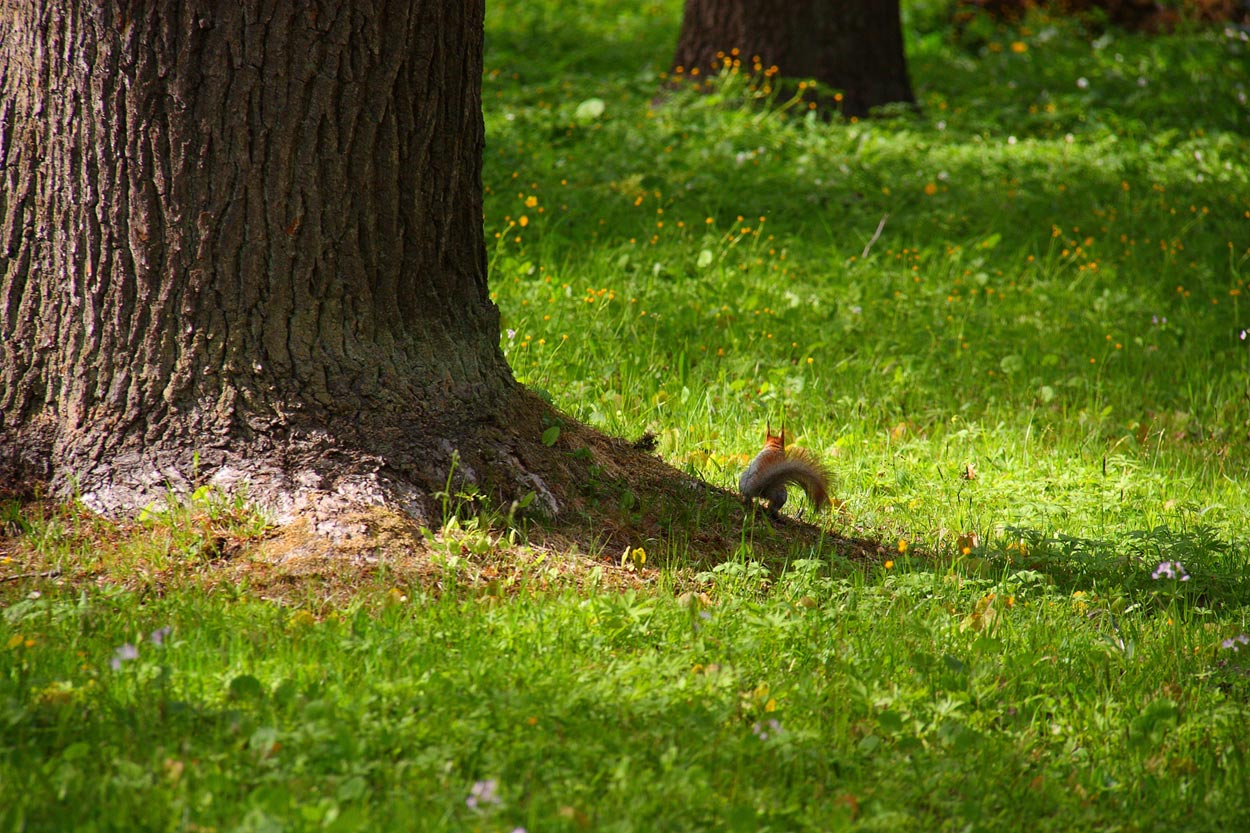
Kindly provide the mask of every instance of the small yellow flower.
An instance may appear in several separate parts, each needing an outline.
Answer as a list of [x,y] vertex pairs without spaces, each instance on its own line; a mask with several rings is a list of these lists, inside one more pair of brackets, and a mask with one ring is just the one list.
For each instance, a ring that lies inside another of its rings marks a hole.
[[1026,52],[1028,49],[1028,45],[1021,41],[1016,41],[1011,44],[1011,49],[1013,52],[1018,54]]
[[647,555],[645,549],[641,547],[633,548],[627,546],[621,558],[621,564],[628,569],[632,570],[636,568],[642,568],[645,564]]
[[526,215],[522,215],[518,220],[519,226],[526,227],[530,221]]
[[525,201],[525,206],[529,208],[535,208],[538,204],[538,200],[536,196],[530,195]]
[[897,548],[899,553],[906,553],[909,547],[909,542],[905,539],[901,539],[898,543]]
[[894,560],[886,560],[883,565],[885,569],[892,569],[894,565]]

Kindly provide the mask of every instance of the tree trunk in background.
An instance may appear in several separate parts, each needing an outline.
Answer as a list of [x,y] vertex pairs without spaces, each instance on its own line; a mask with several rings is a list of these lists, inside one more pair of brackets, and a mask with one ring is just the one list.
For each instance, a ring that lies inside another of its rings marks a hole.
[[395,502],[423,517],[460,451],[459,475],[506,494],[535,488],[515,453],[519,431],[540,435],[539,406],[517,388],[499,348],[498,314],[487,293],[482,223],[482,0],[399,0],[345,3],[77,0],[21,0],[0,12],[0,488],[38,480],[103,510],[121,510],[200,482],[248,483],[253,495],[288,510],[313,493],[355,502]]
[[700,76],[718,72],[727,58],[740,60],[739,70],[747,73],[775,66],[782,77],[811,78],[842,93],[841,110],[845,115],[863,117],[874,107],[891,103],[914,103],[904,55],[898,0],[687,0],[673,66],[674,72],[689,77],[696,67]]

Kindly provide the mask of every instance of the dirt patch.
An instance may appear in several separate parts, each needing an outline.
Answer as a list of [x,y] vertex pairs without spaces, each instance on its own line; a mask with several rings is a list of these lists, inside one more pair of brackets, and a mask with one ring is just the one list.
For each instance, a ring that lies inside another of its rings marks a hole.
[[518,421],[507,426],[488,424],[464,435],[441,491],[425,493],[421,513],[404,512],[402,500],[371,506],[343,500],[341,493],[307,501],[305,509],[284,525],[266,528],[249,508],[224,496],[194,499],[137,520],[106,519],[79,505],[37,501],[11,503],[0,541],[0,594],[9,595],[34,583],[118,585],[147,593],[192,583],[214,593],[247,594],[286,603],[325,608],[415,591],[507,594],[527,588],[584,587],[590,584],[627,587],[652,582],[663,572],[678,585],[690,584],[698,573],[735,558],[749,559],[780,571],[796,559],[821,559],[837,565],[883,561],[888,553],[883,545],[850,529],[844,516],[809,516],[814,524],[786,516],[775,520],[740,496],[681,473],[638,444],[610,437],[565,418],[526,392]]

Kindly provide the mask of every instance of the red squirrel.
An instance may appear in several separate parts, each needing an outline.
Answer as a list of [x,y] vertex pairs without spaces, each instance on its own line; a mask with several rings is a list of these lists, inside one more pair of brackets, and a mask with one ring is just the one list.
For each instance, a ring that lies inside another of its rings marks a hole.
[[768,501],[767,511],[775,518],[787,499],[787,485],[793,483],[801,486],[818,512],[829,507],[828,488],[828,475],[824,467],[813,455],[801,449],[786,451],[784,427],[779,435],[772,435],[770,424],[766,429],[766,439],[764,447],[752,460],[740,477],[739,488],[744,497],[749,500],[758,496]]

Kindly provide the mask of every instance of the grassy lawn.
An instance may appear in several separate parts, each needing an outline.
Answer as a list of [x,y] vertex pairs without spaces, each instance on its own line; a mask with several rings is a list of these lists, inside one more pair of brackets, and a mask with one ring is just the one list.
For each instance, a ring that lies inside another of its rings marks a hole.
[[750,534],[711,569],[683,567],[682,552],[637,553],[623,566],[540,547],[504,517],[456,518],[429,535],[421,571],[370,562],[367,576],[263,574],[264,522],[239,503],[208,495],[130,524],[110,524],[73,507],[3,506],[0,520],[0,830],[570,830],[1033,830],[1216,831],[1250,828],[1250,496],[1250,47],[1237,30],[1208,29],[1150,38],[1034,17],[1012,29],[979,22],[955,33],[940,2],[906,4],[909,63],[922,113],[826,124],[781,96],[765,102],[742,77],[656,100],[679,22],[680,2],[489,2],[487,11],[485,215],[493,295],[503,314],[502,345],[518,377],[575,418],[629,439],[651,431],[668,463],[729,489],[772,423],[830,463],[837,508],[821,525],[884,543],[871,564],[824,547],[795,553],[784,569],[754,557]]

